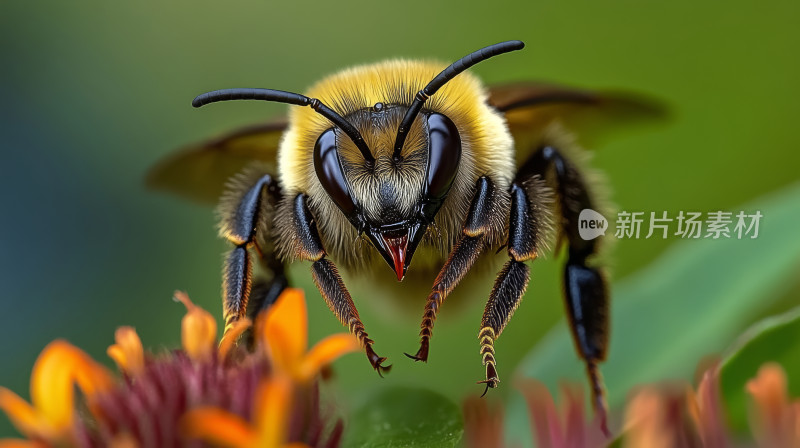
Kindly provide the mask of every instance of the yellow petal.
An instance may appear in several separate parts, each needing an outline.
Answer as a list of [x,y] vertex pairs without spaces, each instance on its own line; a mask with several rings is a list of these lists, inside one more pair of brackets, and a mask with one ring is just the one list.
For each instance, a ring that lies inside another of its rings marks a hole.
[[224,335],[219,346],[219,357],[221,360],[225,360],[236,341],[242,334],[245,331],[251,326],[251,320],[247,318],[234,322],[228,331]]
[[193,304],[186,293],[178,291],[175,294],[175,298],[186,306],[187,312],[182,321],[182,345],[189,357],[196,361],[207,361],[212,355],[216,344],[217,330],[217,325],[215,320],[212,315],[203,309]]
[[13,425],[23,434],[27,436],[50,432],[50,429],[46,422],[41,419],[36,411],[31,405],[14,393],[6,388],[0,387],[0,409],[7,414]]
[[31,378],[31,400],[34,407],[45,420],[56,430],[66,430],[71,428],[74,411],[74,384],[76,383],[87,397],[91,399],[93,395],[108,391],[113,385],[113,377],[106,369],[92,360],[86,353],[66,342],[61,340],[56,340],[48,345],[40,355],[34,366]]
[[303,360],[299,374],[299,380],[304,381],[309,381],[317,375],[322,367],[330,363],[344,354],[360,350],[360,344],[355,336],[345,333],[340,333],[326,337],[315,345],[308,353]]
[[260,326],[260,342],[277,368],[287,372],[296,372],[299,368],[307,346],[307,318],[306,305],[302,290],[288,287],[279,297],[276,302],[266,313],[264,324]]
[[191,439],[201,439],[216,445],[243,448],[256,446],[256,435],[245,420],[235,414],[213,407],[202,407],[188,411],[182,418],[180,424],[180,430],[183,437]]
[[118,366],[120,370],[130,375],[135,375],[141,373],[144,368],[144,351],[141,341],[133,328],[128,326],[124,326],[117,329],[115,333],[115,344],[110,346],[107,350],[107,354],[113,359]]
[[293,391],[291,381],[284,375],[263,380],[256,392],[254,415],[253,420],[258,431],[258,441],[256,446],[266,448],[277,448],[283,446],[286,442],[288,426],[288,419],[291,414],[292,398]]

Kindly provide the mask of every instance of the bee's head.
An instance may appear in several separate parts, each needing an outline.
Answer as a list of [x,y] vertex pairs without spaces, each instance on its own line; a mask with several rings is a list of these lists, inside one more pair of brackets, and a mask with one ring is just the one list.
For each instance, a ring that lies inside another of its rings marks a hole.
[[360,132],[371,151],[368,158],[353,149],[354,141],[338,128],[331,128],[323,132],[317,140],[314,150],[314,161],[316,173],[324,189],[360,234],[366,235],[377,250],[395,272],[399,281],[403,278],[415,251],[444,201],[456,176],[461,156],[461,140],[455,124],[447,117],[439,113],[425,112],[418,115],[408,130],[408,137],[399,151],[395,151],[397,129],[409,108],[405,106],[377,103],[373,107],[350,114],[347,118]]
[[402,280],[415,251],[447,196],[457,174],[462,152],[460,135],[454,123],[444,114],[423,110],[424,103],[446,83],[463,71],[488,58],[525,47],[521,41],[508,41],[485,47],[458,60],[437,75],[421,90],[410,104],[376,104],[343,117],[318,100],[294,93],[267,89],[229,89],[214,91],[198,96],[193,102],[195,108],[212,102],[242,99],[266,100],[310,107],[330,121],[333,126],[322,132],[315,143],[313,158],[316,175],[327,194],[360,234],[365,234],[397,275],[398,280]]

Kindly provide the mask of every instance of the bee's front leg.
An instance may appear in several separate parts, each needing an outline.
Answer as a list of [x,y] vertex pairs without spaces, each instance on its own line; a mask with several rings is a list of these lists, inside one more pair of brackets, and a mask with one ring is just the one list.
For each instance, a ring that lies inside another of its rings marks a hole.
[[374,342],[369,338],[350,295],[334,263],[327,259],[314,219],[306,203],[306,195],[301,193],[281,204],[282,208],[280,223],[291,229],[292,233],[291,237],[294,255],[298,258],[312,262],[312,272],[314,281],[327,304],[343,325],[347,326],[352,334],[356,336],[363,347],[370,363],[379,375],[390,370],[391,366],[382,365],[387,358],[378,356],[372,346]]
[[475,191],[467,218],[463,226],[461,237],[446,261],[435,281],[430,294],[427,299],[424,311],[420,334],[420,347],[415,355],[405,354],[416,361],[427,362],[429,351],[429,343],[439,307],[471,268],[487,245],[502,232],[503,224],[502,220],[504,205],[508,203],[488,177],[480,177],[477,182]]

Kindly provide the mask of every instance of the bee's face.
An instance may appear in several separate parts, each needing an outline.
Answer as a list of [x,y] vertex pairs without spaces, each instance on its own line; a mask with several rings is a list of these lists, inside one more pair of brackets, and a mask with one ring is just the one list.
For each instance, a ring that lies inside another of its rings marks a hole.
[[366,234],[374,246],[397,275],[398,280],[402,280],[416,249],[447,195],[457,174],[461,153],[461,139],[455,124],[445,115],[423,111],[412,124],[400,156],[393,156],[397,130],[408,107],[377,103],[373,107],[357,111],[345,117],[361,134],[374,157],[374,161],[365,160],[349,137],[335,127],[325,130],[317,140],[314,152],[314,161],[316,173],[324,189],[360,234]]

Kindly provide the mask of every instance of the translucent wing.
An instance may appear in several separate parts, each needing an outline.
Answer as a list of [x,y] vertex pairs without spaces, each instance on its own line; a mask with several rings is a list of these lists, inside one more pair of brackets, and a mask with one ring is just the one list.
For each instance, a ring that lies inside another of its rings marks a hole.
[[145,184],[150,188],[170,192],[193,200],[216,205],[224,189],[226,182],[250,163],[257,161],[264,165],[266,169],[275,174],[277,161],[277,151],[281,136],[287,125],[285,119],[244,128],[219,138],[188,147],[159,162],[148,174]]
[[665,107],[652,99],[627,93],[617,92],[598,92],[575,89],[552,84],[536,82],[523,82],[490,87],[489,103],[498,110],[504,113],[515,140],[518,162],[525,160],[535,147],[547,125],[554,121],[560,121],[568,129],[576,133],[583,144],[590,144],[621,125],[660,120],[667,118],[667,111]]

